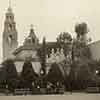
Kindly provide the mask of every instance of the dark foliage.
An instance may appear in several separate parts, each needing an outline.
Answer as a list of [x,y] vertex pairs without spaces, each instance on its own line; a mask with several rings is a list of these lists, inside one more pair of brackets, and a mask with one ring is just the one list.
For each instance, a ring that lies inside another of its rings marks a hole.
[[88,31],[87,24],[83,22],[84,23],[77,24],[75,27],[75,31],[77,34],[77,38],[81,37],[80,36],[85,34],[89,32]]
[[48,82],[49,81],[53,83],[59,82],[63,82],[64,80],[64,78],[60,69],[59,70],[59,66],[55,63],[54,62],[51,66],[51,68],[46,78]]
[[12,79],[17,78],[17,71],[14,63],[13,60],[6,60],[3,64],[3,65],[5,68],[7,74],[6,75],[6,79]]
[[45,75],[46,71],[45,73],[45,69],[46,65],[45,66],[46,62],[46,40],[44,36],[42,46],[41,58],[42,60],[42,69],[41,70],[43,71],[43,75]]
[[21,75],[21,79],[29,81],[31,81],[35,80],[38,76],[35,72],[30,61],[25,61],[24,66],[23,64],[23,69]]
[[71,43],[72,39],[71,35],[67,32],[64,32],[60,33],[60,34],[57,38],[57,42],[61,44],[67,43]]
[[7,60],[2,63],[4,67],[3,70],[4,73],[5,71],[5,77],[4,81],[7,82],[4,84],[8,84],[8,88],[11,90],[13,90],[16,86],[17,85],[17,81],[18,77],[16,68],[14,63],[13,60],[9,59],[10,60]]
[[20,78],[20,80],[18,86],[20,88],[32,88],[32,82],[34,82],[39,78],[37,74],[35,72],[32,66],[32,63],[29,61],[25,61],[24,65],[23,66],[22,72]]

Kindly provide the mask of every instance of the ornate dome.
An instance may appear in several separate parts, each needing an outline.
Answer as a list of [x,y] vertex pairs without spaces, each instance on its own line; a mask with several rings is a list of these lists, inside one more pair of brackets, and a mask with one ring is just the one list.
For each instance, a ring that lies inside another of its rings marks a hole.
[[25,39],[24,44],[25,45],[29,45],[38,44],[38,40],[39,41],[35,34],[34,29],[32,27],[30,30],[29,36]]

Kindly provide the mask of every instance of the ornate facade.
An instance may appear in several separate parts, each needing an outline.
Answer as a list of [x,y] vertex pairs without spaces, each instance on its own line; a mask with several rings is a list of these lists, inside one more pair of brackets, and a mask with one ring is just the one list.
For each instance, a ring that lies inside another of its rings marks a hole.
[[[42,58],[41,59],[42,52],[45,52],[40,50],[44,49],[43,48],[43,44],[39,43],[39,40],[36,35],[34,31],[33,27],[31,27],[29,35],[26,37],[22,46],[18,47],[18,39],[17,35],[18,35],[16,27],[16,22],[14,20],[14,15],[10,6],[7,11],[5,20],[4,24],[3,41],[3,58],[4,60],[9,59],[13,59],[14,62],[16,66],[17,72],[19,72],[19,74],[22,70],[23,66],[25,62],[25,60],[30,60],[32,64],[33,68],[35,71],[35,72],[39,74],[41,70]],[[64,49],[65,48],[58,46],[60,45],[56,43],[58,42],[46,42],[45,46],[46,50],[45,54],[46,58],[45,56],[46,64],[47,66],[51,65],[53,63],[59,63],[65,60],[67,56],[67,59],[71,56],[70,53],[65,56]],[[47,69],[49,68],[48,66]]]
[[[4,60],[9,59],[13,59],[16,66],[17,71],[20,73],[22,70],[23,65],[25,62],[25,60],[30,60],[34,69],[36,73],[40,73],[41,69],[42,60],[41,57],[42,52],[45,52],[40,50],[44,49],[43,48],[43,44],[39,43],[39,40],[36,35],[33,28],[31,26],[30,32],[28,36],[24,41],[23,45],[19,47],[18,46],[18,35],[16,27],[16,22],[14,20],[14,15],[12,11],[11,7],[9,7],[6,14],[5,19],[4,25],[3,40],[3,58]],[[72,39],[70,38],[70,40],[65,40],[66,45],[60,46],[59,43],[55,42],[46,42],[45,45],[45,50],[46,48],[45,57],[47,67],[48,65],[47,69],[49,69],[49,65],[51,65],[53,63],[60,63],[66,60],[69,63],[71,63],[72,59],[72,51],[71,53],[72,45],[71,46],[70,42]],[[65,42],[63,41],[57,41],[60,42]],[[67,37],[71,37],[68,35],[67,35]],[[62,33],[61,36],[62,38]]]

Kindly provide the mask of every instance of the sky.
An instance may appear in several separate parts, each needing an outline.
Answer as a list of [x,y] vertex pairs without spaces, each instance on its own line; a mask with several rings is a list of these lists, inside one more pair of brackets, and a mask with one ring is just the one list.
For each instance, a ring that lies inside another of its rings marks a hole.
[[[96,41],[100,39],[100,0],[11,0],[11,6],[15,15],[16,27],[17,27],[18,35],[18,39],[19,45],[23,45],[22,44],[24,40],[27,36],[29,32],[30,28],[31,23],[32,24],[34,25],[34,29],[38,38],[39,38],[41,42],[42,39],[44,35],[45,36],[47,41],[55,41],[59,33],[64,31],[68,32],[73,36],[75,36],[74,28],[76,24],[77,23],[86,22],[88,26],[89,30],[89,32],[88,36],[92,38],[92,41]],[[0,46],[1,44],[0,53],[0,61],[2,61],[2,35],[4,26],[5,14],[9,5],[9,0],[0,0]]]

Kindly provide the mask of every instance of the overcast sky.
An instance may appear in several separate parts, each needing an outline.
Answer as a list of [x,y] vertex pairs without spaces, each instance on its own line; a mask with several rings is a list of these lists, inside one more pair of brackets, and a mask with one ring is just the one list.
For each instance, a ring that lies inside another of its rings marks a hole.
[[[39,38],[41,40],[43,36],[46,36],[46,39],[49,41],[54,41],[59,33],[59,32],[66,31],[72,34],[73,35],[75,35],[74,31],[74,27],[76,23],[82,22],[86,22],[88,25],[90,32],[89,31],[89,36],[93,38],[91,39],[94,41],[99,40],[100,36],[100,0],[11,0],[11,3],[13,11],[15,15],[15,20],[17,25],[18,37],[19,44],[22,44],[25,37],[28,35],[30,27],[30,24],[33,24],[36,32],[36,34]],[[0,0],[0,44],[2,47],[2,36],[5,14],[9,5],[8,0]],[[0,59],[2,59],[2,49],[0,49]]]

